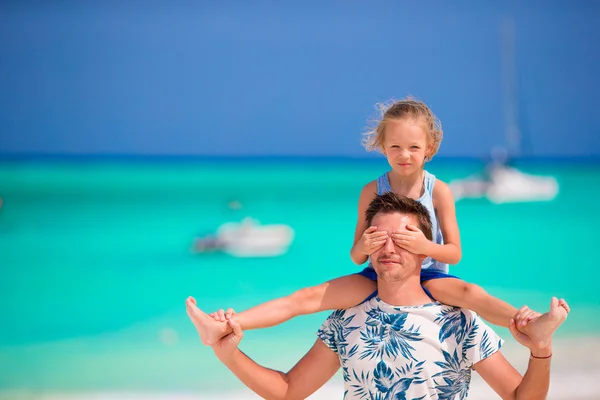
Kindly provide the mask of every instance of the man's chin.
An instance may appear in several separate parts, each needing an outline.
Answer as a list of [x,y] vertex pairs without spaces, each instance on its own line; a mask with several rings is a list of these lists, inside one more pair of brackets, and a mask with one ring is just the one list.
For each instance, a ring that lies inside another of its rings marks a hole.
[[379,279],[384,282],[393,283],[398,282],[403,280],[403,276],[401,273],[395,272],[396,273],[388,272],[384,272],[380,274],[378,274]]
[[391,264],[393,265],[381,265],[377,268],[375,268],[375,272],[377,273],[378,277],[382,278],[382,280],[388,280],[388,278],[397,276],[402,274],[401,268],[397,265],[395,264]]

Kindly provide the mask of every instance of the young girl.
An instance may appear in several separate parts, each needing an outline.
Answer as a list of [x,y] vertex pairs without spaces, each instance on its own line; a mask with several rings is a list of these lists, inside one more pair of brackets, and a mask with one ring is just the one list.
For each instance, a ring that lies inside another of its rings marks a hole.
[[[374,195],[392,191],[417,200],[429,210],[432,222],[433,241],[429,241],[416,226],[406,225],[404,230],[392,233],[392,239],[396,245],[417,254],[427,255],[422,265],[421,282],[434,298],[442,303],[473,310],[491,323],[506,327],[517,312],[516,308],[486,293],[481,287],[461,280],[448,274],[448,264],[457,264],[461,258],[460,236],[456,218],[454,200],[448,185],[424,170],[424,164],[437,153],[443,136],[440,122],[425,103],[409,98],[395,102],[388,107],[382,107],[382,117],[375,128],[366,135],[365,145],[368,150],[380,150],[386,157],[392,170],[364,186],[359,198],[357,223],[351,255],[352,260],[359,265],[365,263],[371,254],[381,247],[386,241],[387,233],[366,224],[365,212]],[[268,327],[284,322],[296,316],[328,310],[348,308],[360,303],[376,290],[376,273],[370,265],[361,272],[338,278],[314,287],[302,289],[288,296],[265,303],[236,315],[236,319],[243,329],[252,329]],[[228,323],[222,323],[234,313],[231,309],[225,313],[201,314],[194,322],[204,344],[211,345],[231,330]],[[535,328],[535,320],[523,327],[525,332]],[[548,327],[539,326],[535,337],[540,338],[539,331],[546,331]],[[529,320],[534,319],[539,313],[531,313]]]

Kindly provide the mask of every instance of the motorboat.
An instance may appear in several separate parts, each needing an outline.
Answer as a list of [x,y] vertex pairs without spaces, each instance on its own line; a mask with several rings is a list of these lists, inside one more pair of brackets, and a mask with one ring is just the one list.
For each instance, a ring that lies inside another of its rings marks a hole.
[[295,232],[291,227],[285,224],[273,224],[261,225],[257,220],[250,218],[246,218],[239,222],[231,222],[223,224],[218,228],[216,236],[221,244],[222,251],[236,257],[273,257],[282,255],[286,253],[294,238]]

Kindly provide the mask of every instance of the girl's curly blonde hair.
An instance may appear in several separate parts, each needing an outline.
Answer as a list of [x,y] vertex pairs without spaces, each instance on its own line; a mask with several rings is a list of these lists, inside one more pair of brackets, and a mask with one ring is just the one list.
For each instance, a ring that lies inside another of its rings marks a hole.
[[376,106],[381,115],[379,120],[375,121],[375,127],[364,133],[363,144],[368,151],[384,151],[385,127],[388,122],[392,120],[413,119],[420,119],[424,122],[422,126],[427,136],[428,150],[427,148],[425,161],[430,161],[437,152],[443,137],[441,122],[424,102],[410,97],[405,98],[405,99],[383,103],[378,103]]

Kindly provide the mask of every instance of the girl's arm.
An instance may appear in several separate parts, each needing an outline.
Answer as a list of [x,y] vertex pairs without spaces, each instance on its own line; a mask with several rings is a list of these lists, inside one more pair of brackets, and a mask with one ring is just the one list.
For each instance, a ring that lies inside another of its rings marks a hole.
[[450,188],[446,183],[436,179],[433,191],[433,203],[438,218],[438,222],[444,238],[444,244],[440,245],[432,242],[429,251],[426,255],[440,262],[450,264],[457,264],[461,259],[462,253],[459,230],[456,215],[455,202]]
[[358,216],[353,245],[350,252],[351,260],[358,265],[364,264],[368,260],[368,256],[364,253],[364,249],[362,249],[362,243],[359,242],[363,234],[368,227],[365,217],[366,211],[371,201],[375,198],[377,191],[377,181],[372,181],[365,185],[362,190],[359,198],[358,209]]

